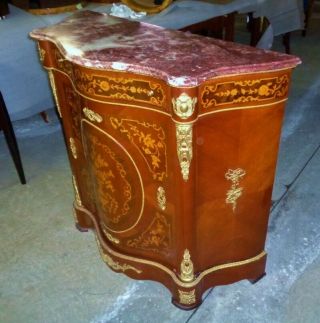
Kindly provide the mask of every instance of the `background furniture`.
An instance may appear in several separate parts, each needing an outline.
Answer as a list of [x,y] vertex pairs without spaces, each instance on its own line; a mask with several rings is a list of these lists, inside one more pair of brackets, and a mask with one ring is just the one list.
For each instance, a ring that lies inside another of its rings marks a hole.
[[257,280],[265,274],[266,254],[264,250],[280,133],[285,104],[288,94],[291,71],[300,61],[295,57],[232,43],[164,29],[158,27],[86,11],[75,14],[64,24],[33,31],[31,36],[38,41],[43,65],[47,69],[53,86],[59,114],[62,119],[72,172],[75,195],[74,209],[77,227],[94,230],[102,258],[113,270],[124,273],[133,278],[154,280],[162,283],[171,291],[174,304],[184,309],[194,308],[201,303],[203,294],[209,287],[231,283],[243,279]]
[[0,19],[4,17],[9,13],[9,9],[7,1],[3,1],[1,2],[0,3]]
[[29,9],[50,8],[67,6],[77,4],[81,2],[81,0],[10,0],[10,1],[13,5],[22,9],[29,10]]
[[228,41],[234,41],[235,17],[235,13],[231,13],[223,16],[215,17],[205,21],[190,25],[180,29],[182,31],[186,31],[198,34],[205,36],[210,36],[218,39],[222,39]]
[[303,1],[304,7],[303,6],[304,10],[305,17],[304,22],[304,27],[302,33],[303,36],[306,36],[307,31],[309,24],[309,23],[311,16],[315,0],[305,0]]
[[[270,23],[267,18],[263,17],[253,18],[253,17],[252,13],[248,13],[248,30],[249,30],[251,34],[250,41],[250,45],[256,47],[262,37],[266,32],[269,27],[270,29]],[[290,48],[290,32],[288,32],[283,35],[282,36],[282,42],[285,48],[285,53],[290,54],[291,53]]]
[[10,117],[12,121],[25,118],[41,112],[46,109],[53,108],[54,104],[47,76],[42,69],[38,57],[37,48],[33,42],[29,38],[28,33],[32,29],[48,25],[41,17],[31,15],[25,11],[14,6],[10,6],[10,13],[5,19],[0,21],[0,37],[1,41],[0,52],[0,86]]
[[6,142],[8,146],[10,153],[15,165],[21,184],[26,184],[26,181],[24,173],[20,155],[18,146],[14,132],[8,112],[1,92],[0,90],[0,130],[3,130]]
[[131,8],[136,11],[143,11],[148,13],[151,14],[159,13],[160,12],[166,8],[171,4],[173,0],[121,0],[124,4],[128,5]]

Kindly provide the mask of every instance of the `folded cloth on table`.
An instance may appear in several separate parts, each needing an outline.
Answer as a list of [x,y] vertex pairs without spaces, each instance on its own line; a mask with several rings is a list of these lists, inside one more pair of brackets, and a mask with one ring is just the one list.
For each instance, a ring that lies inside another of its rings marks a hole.
[[115,17],[129,18],[134,20],[139,19],[145,16],[146,16],[146,12],[136,12],[132,10],[132,9],[125,5],[119,4],[112,4],[110,15],[117,16]]

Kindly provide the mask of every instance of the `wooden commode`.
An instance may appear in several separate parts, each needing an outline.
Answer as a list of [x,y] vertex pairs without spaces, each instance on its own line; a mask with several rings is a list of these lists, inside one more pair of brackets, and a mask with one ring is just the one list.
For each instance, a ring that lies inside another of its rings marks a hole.
[[210,287],[232,283],[244,279],[256,280],[265,274],[266,254],[264,250],[282,120],[289,89],[291,71],[300,61],[296,57],[171,30],[88,11],[83,11],[75,14],[59,24],[33,31],[30,36],[38,41],[40,57],[44,67],[48,72],[59,114],[62,120],[70,160],[75,196],[74,208],[78,229],[94,231],[103,260],[115,271],[122,272],[135,279],[154,280],[162,283],[172,292],[174,304],[187,310],[201,304],[202,294]]

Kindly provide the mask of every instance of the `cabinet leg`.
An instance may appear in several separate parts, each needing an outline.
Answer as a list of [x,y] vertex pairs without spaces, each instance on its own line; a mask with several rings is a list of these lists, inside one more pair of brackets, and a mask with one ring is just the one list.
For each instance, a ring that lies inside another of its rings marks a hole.
[[74,204],[73,212],[75,221],[75,225],[77,229],[81,232],[88,232],[89,230],[89,229],[93,228],[93,224],[92,221],[87,214],[76,206],[76,204]]
[[261,280],[265,275],[266,277],[266,273],[264,271],[264,273],[256,278],[252,279],[249,279],[249,282],[252,284],[254,284]]
[[90,230],[85,228],[84,228],[80,226],[78,222],[77,223],[76,221],[75,226],[80,232],[87,232]]
[[192,305],[185,305],[178,302],[180,301],[178,301],[173,298],[172,299],[172,304],[178,308],[184,310],[188,310],[186,311],[194,309],[198,307],[202,304],[202,301],[198,303],[196,303]]
[[186,290],[178,288],[177,289],[173,294],[172,300],[172,304],[179,308],[180,309],[187,310],[191,310],[195,308],[196,308],[202,304],[202,292],[199,292],[196,287],[195,288]]

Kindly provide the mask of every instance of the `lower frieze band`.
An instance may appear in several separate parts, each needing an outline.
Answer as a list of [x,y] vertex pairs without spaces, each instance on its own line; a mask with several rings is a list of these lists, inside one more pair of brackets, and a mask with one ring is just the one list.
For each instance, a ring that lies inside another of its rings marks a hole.
[[[242,279],[252,279],[258,277],[264,272],[267,253],[264,251],[253,257],[235,262],[217,265],[200,272],[194,274],[193,279],[189,281],[183,281],[179,275],[169,268],[157,262],[126,255],[112,249],[109,241],[106,242],[98,223],[94,216],[91,212],[75,203],[74,205],[76,218],[83,217],[88,217],[93,224],[92,228],[96,231],[96,239],[101,256],[104,262],[113,270],[118,272],[122,272],[133,278],[142,279],[149,279],[158,281],[164,284],[171,291],[173,295],[177,295],[173,299],[173,303],[178,306],[184,308],[192,308],[201,304],[201,296],[206,289],[213,286],[231,283],[239,279],[239,274],[237,279],[224,279],[222,283],[219,283],[219,276],[225,271],[226,273],[237,270],[241,266],[249,267],[244,272]],[[154,272],[158,272],[160,275],[149,275],[150,269]],[[218,271],[220,275],[215,275]]]

